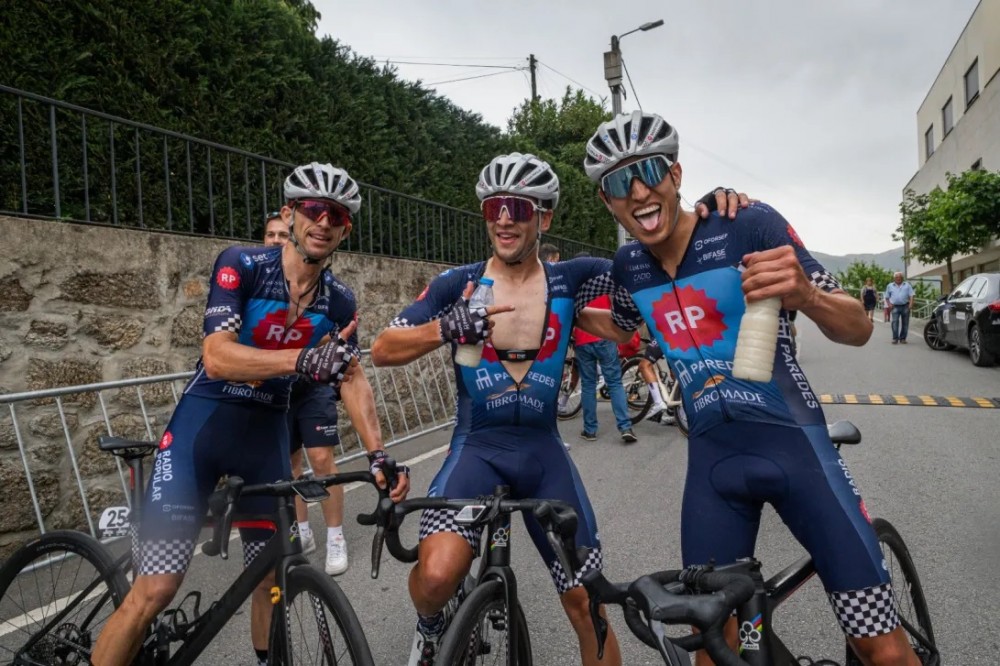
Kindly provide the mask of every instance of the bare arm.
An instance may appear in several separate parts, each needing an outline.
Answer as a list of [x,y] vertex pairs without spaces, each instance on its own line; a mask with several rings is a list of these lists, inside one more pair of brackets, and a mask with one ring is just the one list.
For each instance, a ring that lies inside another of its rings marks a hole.
[[357,431],[366,450],[370,452],[383,449],[383,441],[375,403],[373,391],[363,371],[358,371],[349,380],[342,382],[340,390],[341,400],[354,427]]
[[615,324],[612,319],[611,311],[602,309],[586,307],[577,314],[576,325],[583,330],[593,335],[623,344],[629,342],[633,336],[633,332],[624,330]]
[[442,343],[438,321],[434,320],[418,326],[412,327],[387,328],[380,332],[373,344],[371,350],[372,361],[375,366],[397,366],[409,363],[441,346]]
[[861,304],[841,290],[826,292],[818,288],[805,274],[792,247],[788,245],[747,255],[742,259],[747,268],[742,275],[744,294],[749,302],[771,297],[780,297],[785,310],[799,310],[815,322],[829,339],[839,343],[860,346],[867,342],[873,332],[873,324],[868,319]]
[[236,334],[229,332],[217,332],[209,335],[203,339],[202,357],[206,373],[209,378],[233,381],[249,381],[294,374],[296,362],[301,349],[265,350],[244,345],[238,342]]

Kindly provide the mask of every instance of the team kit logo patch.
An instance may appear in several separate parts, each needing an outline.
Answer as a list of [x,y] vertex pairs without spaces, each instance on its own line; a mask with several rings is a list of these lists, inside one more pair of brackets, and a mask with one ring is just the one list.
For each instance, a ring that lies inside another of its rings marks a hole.
[[717,301],[707,295],[705,291],[689,284],[664,294],[652,303],[652,313],[654,322],[663,339],[670,348],[684,352],[696,347],[708,347],[723,339],[723,333],[728,329]]
[[238,272],[233,267],[225,266],[220,268],[216,275],[215,280],[219,287],[228,290],[234,290],[238,288],[240,283],[240,277]]
[[305,347],[314,334],[314,325],[308,317],[299,317],[290,328],[285,325],[288,313],[287,309],[279,309],[266,315],[254,327],[251,334],[254,346],[263,349],[276,349],[299,348]]

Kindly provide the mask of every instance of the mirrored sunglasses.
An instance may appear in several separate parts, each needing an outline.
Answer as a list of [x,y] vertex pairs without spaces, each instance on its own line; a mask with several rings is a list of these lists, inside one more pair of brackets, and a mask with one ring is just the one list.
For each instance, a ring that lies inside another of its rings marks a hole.
[[514,196],[496,196],[485,199],[480,203],[483,216],[486,221],[496,221],[500,219],[505,209],[508,216],[514,222],[530,222],[538,212],[545,212],[547,209],[541,207],[531,200],[526,198]]
[[346,208],[328,200],[320,200],[302,199],[294,202],[293,209],[302,214],[310,220],[314,222],[319,221],[324,214],[326,214],[330,225],[334,227],[346,226],[351,223],[351,217],[349,212]]
[[604,175],[601,180],[601,189],[608,197],[623,198],[627,196],[631,188],[632,181],[638,177],[647,187],[654,187],[658,185],[666,178],[672,164],[664,155],[654,155],[645,159],[623,166]]

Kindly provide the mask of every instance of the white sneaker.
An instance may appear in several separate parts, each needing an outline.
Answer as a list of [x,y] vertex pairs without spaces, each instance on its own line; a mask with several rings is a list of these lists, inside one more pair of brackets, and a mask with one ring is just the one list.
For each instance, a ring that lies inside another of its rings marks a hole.
[[661,416],[659,421],[660,425],[665,426],[671,426],[676,424],[676,420],[675,416],[668,411],[664,411]]
[[661,415],[666,409],[666,404],[661,402],[656,404],[655,401],[650,410],[647,416],[646,415],[646,420],[651,421],[660,421]]
[[316,543],[314,534],[311,530],[307,532],[300,532],[301,543],[303,551],[303,554],[310,554],[316,550]]
[[563,444],[566,451],[571,451],[571,444],[568,442],[564,440]]
[[557,401],[557,411],[560,413],[565,413],[568,401],[569,395],[566,393],[560,392]]
[[325,570],[327,574],[332,576],[344,573],[348,567],[348,557],[346,541],[343,537],[338,537],[328,542],[327,547],[327,553],[325,565]]

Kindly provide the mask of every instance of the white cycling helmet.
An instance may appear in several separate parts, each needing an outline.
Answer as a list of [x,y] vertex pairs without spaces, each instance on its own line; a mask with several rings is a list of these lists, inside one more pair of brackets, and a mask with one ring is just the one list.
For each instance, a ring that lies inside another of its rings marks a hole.
[[636,110],[629,114],[621,114],[614,118],[601,124],[587,143],[584,164],[585,171],[590,179],[597,182],[608,172],[615,168],[623,159],[635,156],[655,154],[662,154],[672,163],[676,162],[679,150],[679,140],[677,131],[659,115]]
[[287,202],[303,198],[328,199],[342,205],[353,215],[359,213],[361,202],[358,185],[345,170],[331,165],[313,162],[297,167],[284,181],[284,195]]
[[497,156],[481,171],[476,188],[476,194],[480,200],[501,193],[507,193],[521,195],[536,199],[543,208],[554,210],[559,202],[559,180],[549,164],[532,154],[515,153]]

